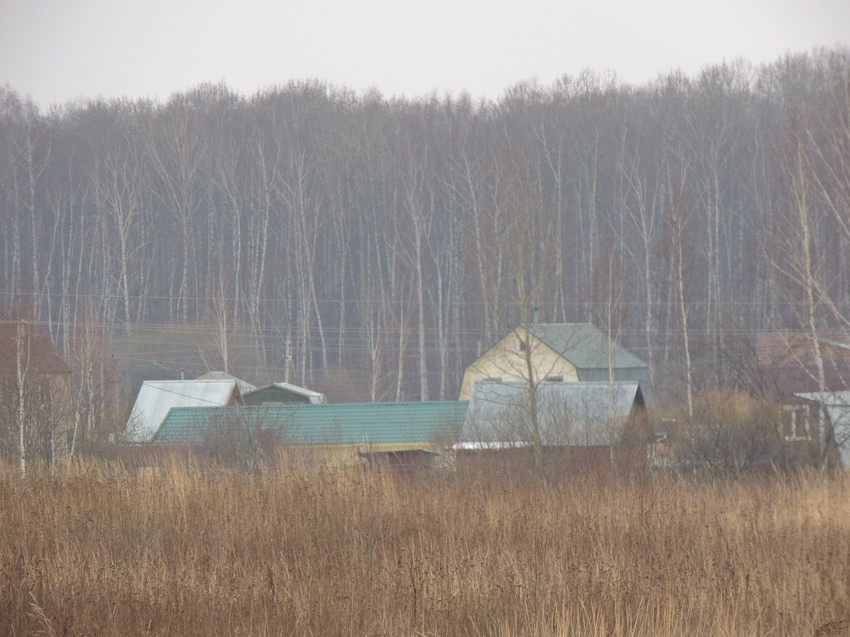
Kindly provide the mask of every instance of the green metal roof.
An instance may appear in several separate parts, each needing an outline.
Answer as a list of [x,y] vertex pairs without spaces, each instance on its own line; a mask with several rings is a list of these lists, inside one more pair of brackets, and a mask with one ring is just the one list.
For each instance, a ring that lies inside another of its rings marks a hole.
[[365,443],[419,443],[444,440],[450,442],[456,439],[466,415],[468,405],[467,401],[435,401],[431,402],[315,404],[305,405],[275,405],[224,407],[198,407],[172,408],[152,443],[163,445],[201,444],[210,434],[246,431],[269,430],[280,444],[306,445],[359,444]]
[[[608,355],[609,339],[607,335],[590,323],[568,323],[564,324],[535,324],[530,326],[529,332],[579,369],[609,369]],[[647,363],[613,341],[613,368],[647,368]]]

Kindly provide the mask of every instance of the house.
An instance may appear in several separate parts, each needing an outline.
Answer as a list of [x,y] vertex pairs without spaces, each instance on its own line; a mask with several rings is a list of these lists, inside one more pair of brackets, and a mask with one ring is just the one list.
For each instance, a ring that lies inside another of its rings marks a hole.
[[[839,466],[840,460],[833,420],[841,424],[840,412],[830,415],[822,408],[820,395],[813,393],[800,393],[777,400],[760,399],[742,392],[718,393],[702,395],[696,405],[696,414],[693,420],[685,419],[679,423],[674,419],[666,419],[668,430],[653,448],[655,467],[688,471],[773,473],[778,470],[806,467],[831,468]],[[830,397],[830,402],[838,403],[838,399]],[[842,429],[847,432],[849,422]]]
[[828,464],[834,464],[839,460],[844,467],[850,467],[850,391],[828,391],[826,392],[803,392],[795,394],[781,403],[783,440],[802,458],[825,458]]
[[17,455],[19,448],[20,409],[22,400],[27,453],[31,457],[40,457],[50,460],[67,453],[67,438],[72,427],[73,418],[72,381],[70,368],[57,354],[47,334],[37,326],[23,321],[11,320],[0,314],[0,448]]
[[558,465],[561,470],[596,472],[624,462],[643,467],[647,464],[646,446],[647,436],[643,428],[645,403],[639,383],[634,381],[578,382],[544,381],[532,387],[527,383],[484,380],[475,383],[470,403],[458,443],[452,447],[457,452],[459,465],[505,465],[519,461],[531,462],[533,447],[538,444]]
[[204,409],[236,404],[242,401],[237,379],[226,380],[183,380],[145,381],[142,385],[125,428],[125,437],[129,442],[146,443],[154,439],[170,410],[176,407],[193,407]]
[[639,383],[642,395],[647,404],[654,404],[654,393],[647,364],[639,358],[618,344],[590,323],[566,324],[543,324],[535,323],[526,328],[521,326],[516,328],[468,367],[464,374],[460,396],[460,400],[470,400],[476,382],[484,380],[531,383],[550,380],[568,383],[608,381],[631,381]]
[[[549,446],[609,446],[621,444],[628,435],[627,425],[634,421],[645,406],[639,383],[627,381],[612,382],[542,382],[535,389],[538,434],[541,444]],[[461,434],[461,443],[510,443],[517,444],[533,440],[529,385],[519,382],[479,381],[475,386]]]
[[210,408],[194,407],[176,407],[171,409],[151,442],[153,446],[203,448],[222,443],[237,444],[249,438],[282,452],[313,462],[328,462],[338,464],[363,464],[400,468],[412,466],[430,466],[446,447],[455,442],[466,415],[468,403],[457,401],[435,401],[427,402],[308,404],[273,404]]
[[284,382],[280,382],[242,394],[245,405],[282,404],[324,404],[328,402],[325,394]]
[[823,365],[825,390],[838,391],[850,389],[850,334],[842,330],[823,331],[818,335],[816,351],[815,341],[809,334],[801,332],[769,332],[757,334],[754,361],[746,370],[746,382],[749,392],[755,396],[784,398],[796,393],[820,391],[815,351],[819,352]]

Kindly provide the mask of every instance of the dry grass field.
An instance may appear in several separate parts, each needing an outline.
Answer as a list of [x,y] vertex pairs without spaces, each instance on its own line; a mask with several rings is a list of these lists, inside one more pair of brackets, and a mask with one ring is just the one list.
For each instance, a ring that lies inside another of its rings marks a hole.
[[342,635],[651,636],[812,635],[828,621],[840,632],[850,612],[850,484],[844,477],[804,476],[744,481],[681,481],[662,477],[635,485],[615,481],[548,484],[537,480],[452,475],[420,480],[280,470],[250,474],[175,465],[158,473],[132,471],[91,463],[32,475],[23,483],[10,468],[0,470],[0,629],[3,635]]

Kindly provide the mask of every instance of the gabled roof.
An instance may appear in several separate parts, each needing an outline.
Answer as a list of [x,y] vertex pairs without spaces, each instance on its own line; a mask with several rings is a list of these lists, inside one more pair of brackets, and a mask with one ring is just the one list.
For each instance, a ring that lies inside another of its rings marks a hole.
[[[793,364],[798,365],[812,365],[815,361],[813,349],[813,339],[807,332],[762,332],[756,336],[756,358],[759,365],[766,366],[773,366]],[[850,334],[842,330],[827,330],[820,333],[818,339],[821,355],[825,360],[850,362]]]
[[258,404],[257,400],[252,401],[251,398],[255,398],[260,397],[264,394],[273,394],[275,390],[282,390],[280,393],[285,396],[287,393],[297,397],[303,398],[303,401],[291,400],[264,400],[261,402],[304,402],[314,404],[323,404],[327,402],[325,394],[284,382],[278,382],[265,387],[247,392],[243,397],[249,399],[245,402],[249,404]]
[[19,326],[23,328],[29,349],[25,363],[29,365],[30,370],[37,374],[70,374],[71,370],[68,366],[57,354],[48,336],[44,331],[26,323],[7,319],[0,313],[0,374],[14,374],[16,367],[17,349],[16,345],[19,332]]
[[153,439],[171,409],[175,407],[193,407],[206,408],[227,405],[238,393],[236,380],[171,380],[169,381],[145,381],[141,387],[126,427],[126,435],[132,442],[148,442]]
[[835,405],[840,406],[850,406],[850,391],[826,391],[824,392],[806,392],[796,393],[795,395],[805,399],[820,403],[827,406]]
[[460,401],[434,401],[429,402],[377,403],[357,403],[243,406],[207,409],[197,408],[174,408],[167,416],[153,442],[162,445],[201,444],[207,432],[214,433],[216,427],[227,428],[231,427],[266,430],[271,431],[280,444],[303,445],[322,445],[380,443],[421,443],[455,439],[466,414],[468,403]]
[[[617,444],[626,421],[636,406],[644,406],[644,401],[638,383],[631,381],[612,382],[541,382],[536,388],[538,423],[542,444],[580,446]],[[529,387],[527,383],[515,382],[481,381],[475,383],[473,395],[461,435],[461,443],[526,443],[532,440]]]
[[[817,367],[813,364],[786,364],[782,365],[760,367],[756,366],[752,367],[747,370],[746,382],[750,392],[758,396],[769,395],[782,397],[803,392],[816,392],[819,385]],[[827,390],[839,390],[850,386],[850,364],[839,367],[825,361],[824,368],[824,382]]]
[[646,363],[614,341],[609,340],[608,335],[589,323],[560,323],[558,324],[534,324],[528,329],[534,336],[579,369],[609,369],[608,355],[610,342],[612,349],[613,367],[618,368],[648,368]]
[[[747,369],[746,381],[751,392],[756,395],[771,395],[786,396],[802,392],[814,392],[819,389],[818,372],[814,351],[814,342],[809,334],[802,332],[765,332],[757,335],[754,364]],[[818,348],[822,357],[825,388],[829,390],[842,390],[850,386],[850,336],[846,331],[832,330],[819,333]]]
[[210,371],[198,378],[198,380],[235,380],[241,394],[244,394],[258,389],[254,385],[223,371]]

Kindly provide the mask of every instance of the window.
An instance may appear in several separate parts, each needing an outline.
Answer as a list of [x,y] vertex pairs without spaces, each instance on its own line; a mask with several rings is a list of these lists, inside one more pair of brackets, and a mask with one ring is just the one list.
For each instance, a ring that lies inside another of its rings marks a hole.
[[785,441],[805,441],[810,440],[809,410],[808,406],[789,406],[783,409],[783,433]]
[[548,382],[564,382],[564,376],[562,375],[550,374],[546,376],[544,380]]

